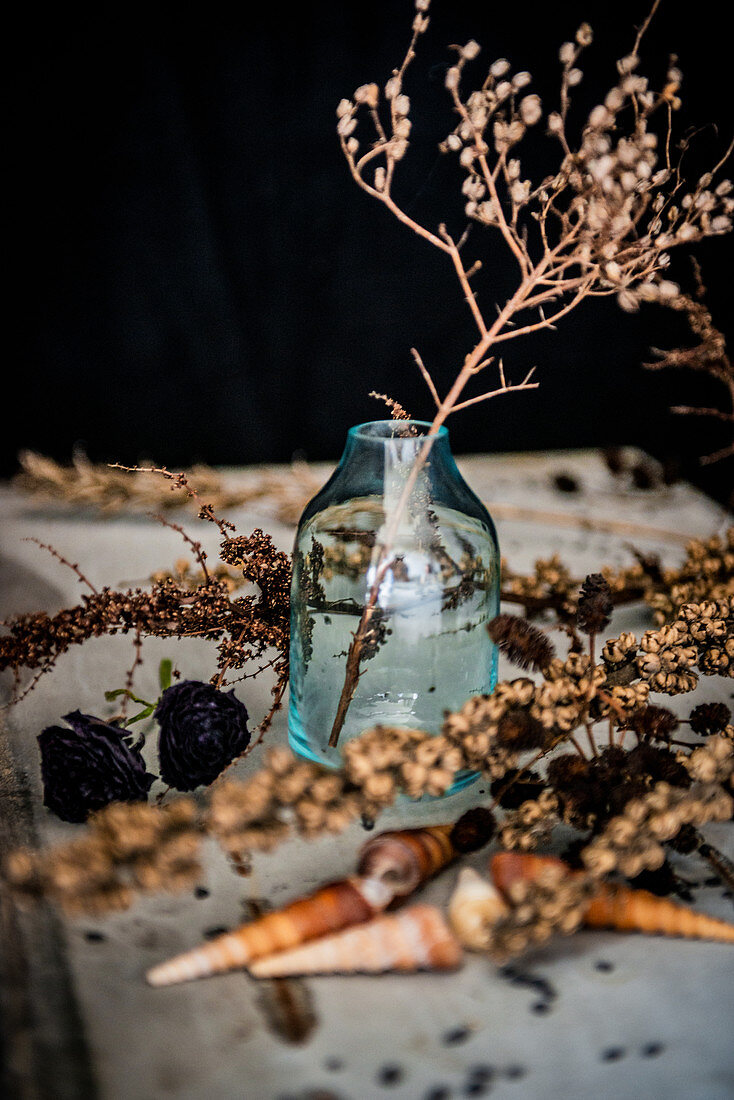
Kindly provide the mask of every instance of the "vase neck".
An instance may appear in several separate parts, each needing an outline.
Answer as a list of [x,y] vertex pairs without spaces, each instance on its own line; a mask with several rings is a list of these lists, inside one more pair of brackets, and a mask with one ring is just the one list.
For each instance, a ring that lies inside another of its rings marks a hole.
[[[349,430],[340,466],[357,464],[377,477],[383,476],[387,481],[394,475],[400,478],[411,468],[425,447],[430,427],[427,422],[386,420],[357,425]],[[431,437],[430,450],[427,457],[427,470],[442,468],[444,473],[451,473],[455,469],[447,429],[443,426]]]
[[430,449],[417,470],[416,465],[429,438],[430,424],[425,422],[388,420],[360,424],[350,429],[339,465],[325,486],[307,505],[301,519],[303,525],[325,509],[352,501],[371,498],[384,520],[396,514],[403,523],[433,507],[442,506],[474,517],[492,531],[492,522],[482,504],[466,484],[457,467],[452,454],[447,429],[443,426],[430,439]]

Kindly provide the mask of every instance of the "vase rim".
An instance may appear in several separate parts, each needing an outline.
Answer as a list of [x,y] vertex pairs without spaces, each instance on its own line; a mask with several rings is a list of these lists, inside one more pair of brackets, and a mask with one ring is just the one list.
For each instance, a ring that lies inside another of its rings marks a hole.
[[[395,429],[410,427],[418,429],[415,439],[426,438],[432,422],[414,419],[384,419],[371,421],[355,425],[349,429],[348,435],[353,439],[357,439],[380,443],[401,437],[396,435]],[[435,438],[446,439],[448,435],[448,430],[445,425],[441,425],[435,434]]]

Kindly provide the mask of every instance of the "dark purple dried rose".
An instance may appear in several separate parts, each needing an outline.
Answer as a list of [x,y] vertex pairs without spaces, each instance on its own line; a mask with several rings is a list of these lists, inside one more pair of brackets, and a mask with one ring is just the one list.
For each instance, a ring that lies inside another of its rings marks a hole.
[[71,728],[56,726],[45,728],[37,738],[41,753],[41,772],[44,788],[44,805],[64,821],[83,822],[90,813],[116,801],[147,801],[148,791],[156,777],[147,771],[139,749],[130,747],[125,740],[128,735],[125,730],[109,724],[95,717],[75,711],[63,717]]
[[247,724],[248,713],[244,705],[234,695],[234,691],[222,692],[210,684],[196,681],[184,681],[164,691],[154,713],[160,727],[158,748],[161,778],[170,786],[182,791],[192,790],[197,786],[211,784],[230,762],[243,752],[251,739]]

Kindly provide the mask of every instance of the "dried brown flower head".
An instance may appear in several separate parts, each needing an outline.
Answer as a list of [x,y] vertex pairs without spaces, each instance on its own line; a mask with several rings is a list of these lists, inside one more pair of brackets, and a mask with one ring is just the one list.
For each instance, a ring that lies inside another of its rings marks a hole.
[[453,846],[459,853],[467,853],[475,851],[487,844],[492,837],[496,829],[496,821],[494,815],[488,808],[479,806],[467,811],[460,817],[451,830],[450,839]]
[[577,622],[579,629],[588,634],[597,634],[606,628],[609,623],[613,607],[609,583],[600,573],[587,575],[581,587],[577,608]]
[[694,708],[691,712],[689,720],[691,730],[698,734],[706,736],[722,732],[731,721],[731,711],[725,704],[719,702],[715,703],[703,703]]
[[630,727],[641,740],[669,742],[672,734],[679,726],[679,720],[668,708],[649,705],[632,714],[629,723]]
[[487,626],[490,637],[510,661],[523,669],[540,671],[546,667],[555,654],[553,645],[545,633],[525,620],[511,614],[503,613],[494,618]]

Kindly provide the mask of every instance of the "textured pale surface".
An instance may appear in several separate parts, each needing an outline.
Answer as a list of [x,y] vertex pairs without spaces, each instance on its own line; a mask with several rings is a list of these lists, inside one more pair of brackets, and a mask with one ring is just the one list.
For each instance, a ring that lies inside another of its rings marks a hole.
[[[522,1100],[563,1096],[565,1100],[648,1098],[722,1100],[734,1096],[734,952],[730,947],[588,931],[556,942],[523,961],[521,971],[537,985],[513,983],[482,957],[470,957],[459,973],[314,978],[307,982],[319,1023],[305,1044],[289,1045],[269,1031],[256,983],[242,972],[167,989],[149,989],[142,978],[146,968],[198,943],[206,930],[240,924],[248,897],[279,905],[353,869],[354,854],[366,835],[357,825],[337,839],[287,842],[275,855],[256,857],[250,878],[237,877],[213,845],[206,850],[206,898],[161,896],[140,901],[128,912],[105,920],[62,921],[69,965],[98,1090],[103,1100],[276,1100],[337,1097],[361,1100],[383,1097],[420,1100],[442,1085],[446,1096],[481,1095]],[[176,534],[141,516],[107,519],[38,506],[4,488],[0,551],[3,591],[1,615],[37,607],[52,610],[79,600],[81,588],[73,574],[22,537],[37,536],[80,565],[93,584],[135,584],[187,553]],[[641,524],[677,535],[706,535],[722,529],[727,519],[717,507],[685,485],[644,492],[612,478],[595,452],[541,456],[468,457],[458,462],[468,482],[487,501],[590,519]],[[36,822],[42,843],[74,835],[74,829],[53,821],[39,805],[35,733],[72,709],[102,711],[102,690],[121,686],[133,655],[130,638],[96,640],[65,656],[28,699],[8,715],[13,752],[36,792]],[[626,544],[660,552],[666,564],[678,562],[683,546],[671,538],[583,530],[566,520],[500,518],[497,523],[503,555],[520,571],[556,551],[578,575],[631,560]],[[172,655],[186,677],[209,678],[213,651],[204,643],[145,645],[145,664],[135,685],[143,697],[153,696],[158,659]],[[454,818],[480,798],[481,782],[448,801],[400,807],[377,826]],[[263,503],[230,514],[240,533],[262,525],[287,550],[293,535]],[[693,905],[713,915],[734,920],[734,908],[718,884],[695,888]],[[420,900],[445,906],[458,872],[452,867],[421,891]],[[237,688],[254,717],[266,711],[269,689],[263,679]],[[641,607],[619,610],[613,628],[643,631],[649,624]],[[698,695],[731,703],[732,680],[704,679]],[[176,517],[216,555],[217,531],[182,514]],[[43,1005],[36,1005],[37,1026],[47,1034],[49,1066],[54,1067],[54,1028]],[[705,835],[733,857],[734,829],[712,825]],[[707,865],[687,858],[680,870],[697,885],[711,878]],[[578,478],[580,493],[559,493],[552,476],[563,472]],[[22,924],[32,970],[34,964],[33,923]],[[282,715],[267,739],[271,744],[286,740]],[[48,1095],[88,1096],[61,1086]],[[483,872],[487,858],[481,852],[469,861]],[[687,696],[670,704],[681,712],[691,704]],[[255,753],[238,774],[258,765]],[[88,932],[100,932],[105,939],[90,942]],[[501,664],[500,677],[515,674]]]

